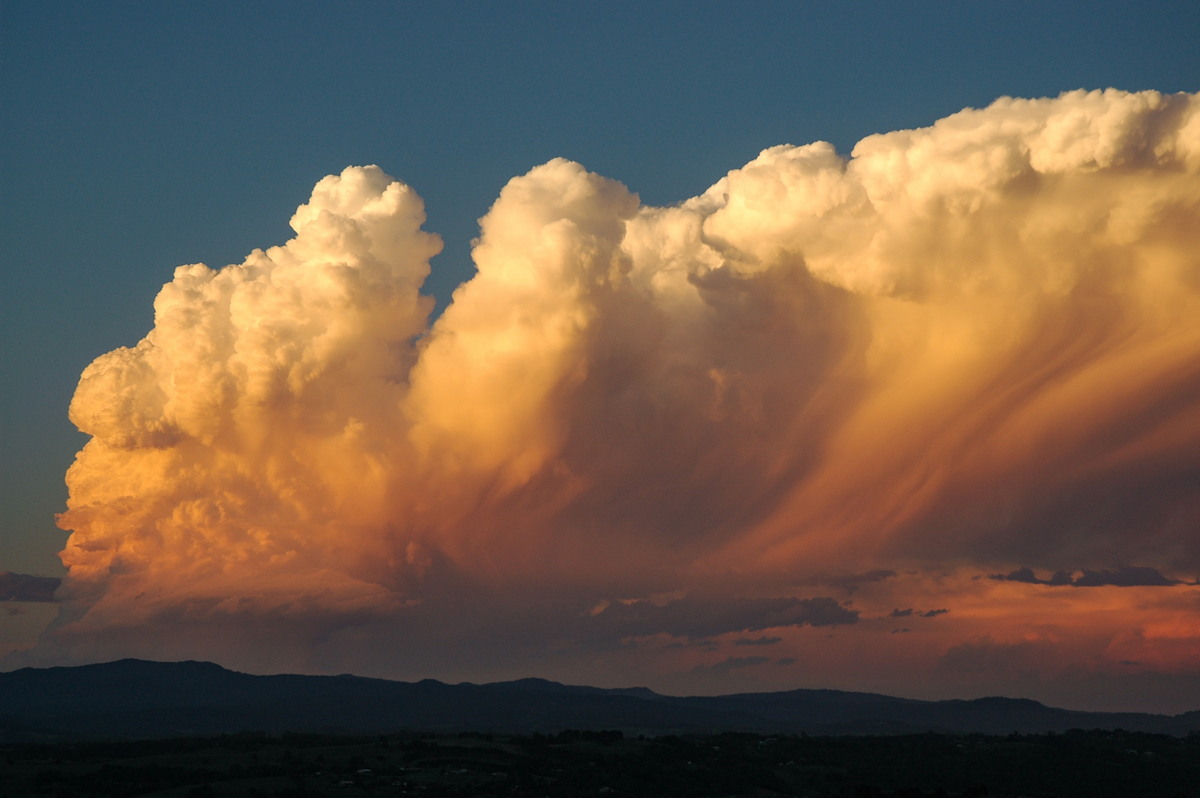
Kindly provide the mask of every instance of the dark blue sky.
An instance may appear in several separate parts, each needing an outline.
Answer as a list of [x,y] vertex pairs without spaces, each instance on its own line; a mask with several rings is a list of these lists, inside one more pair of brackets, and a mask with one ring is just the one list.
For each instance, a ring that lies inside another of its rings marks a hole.
[[966,106],[984,106],[999,95],[1052,96],[1073,88],[1200,89],[1200,6],[1193,2],[1083,2],[437,3],[0,2],[3,209],[0,218],[3,421],[0,466],[0,570],[57,575],[56,552],[65,538],[52,524],[65,499],[62,475],[84,439],[67,421],[67,407],[78,375],[92,358],[117,346],[134,344],[152,327],[152,299],[177,265],[201,261],[217,267],[289,238],[288,218],[319,178],[351,164],[375,163],[415,187],[428,204],[429,228],[447,241],[427,288],[444,303],[455,285],[472,275],[468,247],[481,217],[508,179],[558,155],[628,184],[648,204],[669,204],[693,196],[770,145],[829,140],[845,153],[865,134],[928,124]]

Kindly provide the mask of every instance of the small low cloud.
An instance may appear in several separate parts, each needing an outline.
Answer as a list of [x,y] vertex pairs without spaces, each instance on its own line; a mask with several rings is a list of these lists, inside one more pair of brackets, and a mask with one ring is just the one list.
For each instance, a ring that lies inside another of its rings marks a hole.
[[761,665],[770,661],[770,657],[762,656],[750,656],[746,657],[729,657],[722,661],[711,665],[697,665],[691,672],[698,674],[723,675],[739,669]]
[[777,644],[782,641],[782,637],[769,637],[764,635],[757,638],[743,638],[739,639],[734,642],[734,646],[760,646]]
[[52,602],[56,601],[54,594],[60,583],[60,578],[30,575],[0,571],[0,601],[35,602]]
[[858,590],[862,585],[879,582],[896,576],[898,572],[888,569],[877,569],[855,574],[833,575],[826,574],[817,576],[807,581],[806,584],[836,587],[844,590],[848,593],[852,593]]
[[1128,587],[1161,586],[1171,586],[1184,583],[1179,580],[1166,577],[1155,568],[1142,566],[1123,566],[1115,570],[1092,570],[1084,569],[1077,577],[1074,572],[1062,570],[1057,571],[1047,579],[1041,579],[1031,568],[1023,567],[1006,574],[992,574],[988,577],[995,580],[1009,581],[1056,586],[1091,587],[1107,586]]
[[896,618],[911,617],[915,617],[930,618],[949,613],[950,609],[942,608],[919,611],[912,608],[901,609],[897,608],[892,611],[888,617]]
[[714,595],[691,595],[658,605],[648,600],[613,603],[592,617],[604,629],[620,637],[667,634],[692,638],[705,638],[733,632],[751,632],[780,627],[815,626],[829,626],[858,622],[859,613],[828,597],[801,598],[791,597],[750,598]]
[[1073,585],[1078,587],[1093,586],[1168,586],[1179,584],[1179,580],[1171,579],[1166,577],[1154,568],[1133,566],[1126,566],[1114,571],[1103,570],[1099,571],[1085,570],[1082,575],[1074,580]]

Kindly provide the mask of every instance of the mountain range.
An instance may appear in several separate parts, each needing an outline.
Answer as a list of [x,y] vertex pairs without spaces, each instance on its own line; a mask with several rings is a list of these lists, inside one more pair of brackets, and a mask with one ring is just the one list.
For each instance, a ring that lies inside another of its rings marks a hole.
[[970,700],[923,701],[876,694],[814,689],[704,697],[672,697],[643,688],[613,689],[565,685],[536,678],[488,684],[448,684],[430,679],[412,683],[353,676],[249,675],[204,662],[156,662],[128,659],[109,663],[69,667],[27,668],[0,674],[0,743],[87,739],[130,739],[214,735],[245,731],[373,734],[399,731],[549,733],[570,729],[591,730],[609,729],[651,735],[737,731],[776,734],[1041,733],[1080,729],[1118,729],[1178,735],[1200,732],[1200,710],[1174,715],[1084,712],[1049,707],[1033,700],[995,697]]

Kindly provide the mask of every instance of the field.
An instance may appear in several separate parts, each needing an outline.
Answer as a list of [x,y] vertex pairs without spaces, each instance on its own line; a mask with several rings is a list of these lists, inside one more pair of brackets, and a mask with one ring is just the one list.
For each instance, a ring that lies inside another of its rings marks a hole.
[[992,736],[935,734],[865,737],[766,736],[746,734],[629,737],[617,732],[565,731],[556,735],[416,734],[352,737],[315,734],[268,735],[259,733],[161,740],[0,746],[0,796],[152,796],[186,798],[223,798],[227,796],[494,796],[896,796],[1156,796],[1200,796],[1200,734],[1184,738],[1128,732],[1074,731],[1061,734]]

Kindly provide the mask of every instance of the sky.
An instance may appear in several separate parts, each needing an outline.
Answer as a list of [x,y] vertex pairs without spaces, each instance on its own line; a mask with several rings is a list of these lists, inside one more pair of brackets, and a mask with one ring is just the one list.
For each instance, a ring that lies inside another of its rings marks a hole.
[[683,694],[826,687],[926,698],[1016,695],[1078,709],[1200,709],[1200,99],[1200,12],[1193,3],[554,3],[32,3],[0,2],[2,106],[0,556],[0,668],[125,658],[212,660],[236,669],[483,681],[531,676]]

